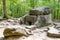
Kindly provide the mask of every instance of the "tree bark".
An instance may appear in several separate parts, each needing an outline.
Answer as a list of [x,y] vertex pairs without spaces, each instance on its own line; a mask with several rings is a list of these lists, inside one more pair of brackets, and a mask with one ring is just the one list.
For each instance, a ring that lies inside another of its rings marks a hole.
[[3,4],[3,7],[4,17],[2,17],[7,19],[7,15],[6,4],[6,0],[2,0]]

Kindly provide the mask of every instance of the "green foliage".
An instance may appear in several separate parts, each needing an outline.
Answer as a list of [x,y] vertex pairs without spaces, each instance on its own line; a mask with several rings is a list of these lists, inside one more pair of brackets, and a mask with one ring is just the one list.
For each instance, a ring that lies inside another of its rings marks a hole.
[[[18,18],[30,12],[28,11],[31,10],[31,9],[43,6],[47,6],[53,9],[52,16],[52,17],[58,19],[56,18],[60,19],[60,10],[59,12],[60,8],[60,1],[58,0],[7,0],[6,3],[8,16],[10,19],[10,17],[14,18]],[[0,17],[3,17],[3,11],[2,6],[3,8],[2,4],[2,0],[0,0]]]

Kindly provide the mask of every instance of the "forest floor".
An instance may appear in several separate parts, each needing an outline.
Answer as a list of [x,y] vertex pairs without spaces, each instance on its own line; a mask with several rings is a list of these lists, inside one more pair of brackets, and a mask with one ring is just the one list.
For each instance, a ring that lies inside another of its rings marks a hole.
[[[47,29],[47,27],[37,28],[34,30],[32,30],[32,34],[34,34],[27,37],[23,36],[24,37],[10,37],[6,39],[2,37],[5,37],[3,36],[3,32],[5,27],[10,26],[11,27],[12,26],[16,27],[14,26],[20,26],[20,25],[16,23],[16,25],[12,25],[14,24],[8,22],[6,20],[0,21],[0,40],[60,40],[60,38],[52,38],[47,36],[47,32],[43,31]],[[8,26],[8,24],[9,24],[9,25]]]

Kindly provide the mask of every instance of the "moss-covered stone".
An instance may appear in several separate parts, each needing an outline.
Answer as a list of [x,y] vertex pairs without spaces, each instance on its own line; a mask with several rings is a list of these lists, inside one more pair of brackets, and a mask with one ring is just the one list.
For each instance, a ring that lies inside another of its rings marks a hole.
[[28,36],[27,32],[26,31],[22,29],[18,29],[10,28],[6,28],[3,33],[4,37],[16,36]]
[[26,16],[24,19],[24,24],[31,25],[35,25],[33,24],[37,21],[37,17],[35,16],[28,15],[30,16]]
[[41,7],[34,9],[30,10],[30,15],[47,15],[51,13],[51,9],[48,7]]

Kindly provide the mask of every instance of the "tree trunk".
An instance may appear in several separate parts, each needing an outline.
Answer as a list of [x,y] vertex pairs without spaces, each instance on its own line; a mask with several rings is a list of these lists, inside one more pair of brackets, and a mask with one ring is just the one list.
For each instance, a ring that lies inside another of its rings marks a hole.
[[56,19],[56,11],[55,6],[56,8],[56,1],[54,0],[54,19]]
[[4,17],[2,17],[7,19],[7,15],[6,6],[6,0],[2,0],[3,4],[3,7]]

